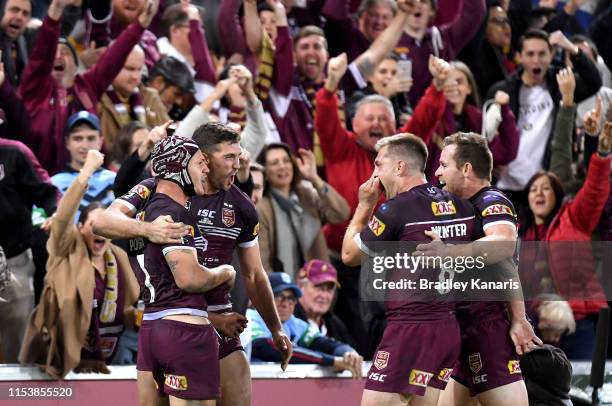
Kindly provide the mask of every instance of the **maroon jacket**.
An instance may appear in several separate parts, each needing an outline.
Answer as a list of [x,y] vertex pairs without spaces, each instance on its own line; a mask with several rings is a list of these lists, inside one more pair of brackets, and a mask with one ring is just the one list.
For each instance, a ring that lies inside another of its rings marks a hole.
[[52,77],[53,65],[60,33],[60,22],[46,17],[40,30],[36,44],[24,73],[18,90],[32,119],[32,131],[26,142],[38,157],[43,167],[53,175],[64,168],[70,157],[64,143],[67,119],[70,115],[81,110],[87,110],[96,114],[96,106],[100,97],[120,71],[131,50],[138,42],[145,29],[137,23],[130,25],[104,54],[94,66],[84,73],[76,76],[73,86],[67,89],[60,86]]
[[[463,123],[463,128],[458,128],[455,121],[452,104],[447,102],[446,109],[442,118],[432,138],[428,144],[428,160],[425,172],[428,180],[433,181],[435,177],[434,174],[439,165],[439,159],[444,138],[458,131],[482,133],[482,113],[480,109],[472,105],[466,104],[462,113]],[[502,121],[498,129],[498,136],[489,144],[493,157],[493,162],[494,166],[501,165],[506,165],[515,159],[518,151],[519,143],[519,131],[516,125],[515,117],[508,105],[503,105],[501,111],[502,117]]]

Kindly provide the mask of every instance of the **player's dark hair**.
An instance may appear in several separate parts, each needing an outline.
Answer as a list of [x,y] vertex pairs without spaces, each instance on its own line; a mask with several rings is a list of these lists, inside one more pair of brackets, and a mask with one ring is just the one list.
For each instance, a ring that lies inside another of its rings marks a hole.
[[480,179],[491,181],[491,175],[493,164],[492,154],[488,146],[486,138],[476,133],[458,132],[444,139],[444,146],[456,145],[454,157],[457,167],[460,168],[467,163],[471,165],[475,175]]
[[217,149],[217,146],[222,143],[227,142],[231,144],[238,143],[240,140],[240,134],[229,126],[218,122],[209,122],[198,127],[195,131],[192,137],[193,141],[197,144],[202,152],[208,154],[214,153]]
[[[541,170],[531,177],[526,186],[524,191],[527,196],[534,182],[542,177],[547,177],[549,180],[555,196],[555,204],[552,210],[544,219],[544,223],[547,227],[559,211],[562,205],[565,194],[562,183],[558,176],[554,172]],[[525,226],[520,228],[520,234],[524,235],[526,231],[535,225],[535,218],[531,208],[527,205],[527,213],[525,222]]]
[[93,201],[95,202],[92,202],[86,207],[81,211],[78,219],[78,223],[84,224],[87,220],[91,212],[96,209],[104,209],[108,206],[98,201]]
[[295,158],[292,153],[290,148],[288,144],[282,143],[270,143],[265,146],[260,153],[257,158],[256,162],[261,165],[264,169],[264,195],[268,194],[270,190],[269,182],[265,175],[265,171],[267,155],[269,151],[276,149],[281,149],[285,151],[290,158],[293,170],[293,178],[291,182],[291,188],[293,191],[302,180],[300,174]]
[[518,45],[519,52],[522,52],[524,43],[526,40],[533,39],[539,39],[545,41],[548,45],[550,50],[552,51],[552,47],[549,40],[549,34],[545,31],[540,29],[530,28],[520,37]]
[[383,138],[376,143],[375,149],[378,151],[384,147],[388,147],[388,152],[406,161],[412,170],[421,174],[424,173],[428,156],[427,146],[422,139],[412,134],[406,133],[401,133],[395,135]]

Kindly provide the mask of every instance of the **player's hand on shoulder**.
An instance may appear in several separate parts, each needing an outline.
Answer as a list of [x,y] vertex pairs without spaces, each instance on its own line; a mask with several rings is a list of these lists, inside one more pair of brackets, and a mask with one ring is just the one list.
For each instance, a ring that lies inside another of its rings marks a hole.
[[180,222],[174,222],[171,216],[167,215],[157,217],[153,222],[148,223],[148,229],[145,236],[151,242],[158,244],[163,244],[182,243],[182,237],[189,233],[189,228],[184,224]]

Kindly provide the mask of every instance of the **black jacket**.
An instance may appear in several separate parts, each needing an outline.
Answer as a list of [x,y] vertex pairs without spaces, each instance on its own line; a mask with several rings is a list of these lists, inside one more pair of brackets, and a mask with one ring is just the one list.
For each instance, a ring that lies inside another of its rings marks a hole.
[[31,215],[31,211],[34,204],[44,209],[49,216],[55,212],[57,191],[53,185],[40,180],[28,158],[18,148],[7,146],[0,146],[0,224],[2,228],[0,235],[0,244],[3,248],[7,258],[17,255],[29,248],[33,230]]
[[[576,78],[576,88],[574,98],[575,102],[578,103],[590,97],[596,93],[602,85],[602,81],[598,69],[581,51],[576,55],[572,56],[571,60],[574,66],[573,70]],[[522,66],[505,80],[499,82],[492,86],[488,93],[488,98],[494,98],[496,90],[501,90],[509,94],[510,98],[509,104],[518,122],[519,118],[519,95],[522,84],[521,76],[523,72]],[[556,118],[560,102],[562,98],[556,79],[557,73],[566,66],[551,65],[546,74],[546,84],[551,96],[554,106],[553,117]],[[547,146],[542,165],[545,169],[549,169],[550,155],[550,146],[554,130],[554,122],[550,133],[547,138]]]

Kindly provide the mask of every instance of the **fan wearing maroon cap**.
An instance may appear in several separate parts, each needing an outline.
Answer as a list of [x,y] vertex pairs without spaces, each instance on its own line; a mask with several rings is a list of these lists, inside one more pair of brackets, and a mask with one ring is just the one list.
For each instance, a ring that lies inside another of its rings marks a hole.
[[146,305],[139,336],[137,361],[139,398],[141,404],[156,404],[161,400],[158,396],[170,396],[170,403],[175,404],[178,399],[189,400],[189,404],[214,405],[220,391],[220,379],[217,336],[208,318],[206,297],[202,293],[224,284],[233,285],[236,273],[231,265],[222,265],[212,269],[203,266],[205,241],[199,231],[196,219],[188,210],[191,196],[206,194],[206,177],[209,171],[206,159],[195,142],[185,138],[175,136],[166,138],[156,144],[152,152],[151,169],[158,182],[155,192],[145,207],[144,219],[150,222],[161,216],[170,216],[173,221],[185,223],[191,231],[176,243],[162,244],[148,243],[145,249],[141,272],[136,273]]
[[336,290],[341,287],[337,277],[337,271],[333,265],[329,263],[318,259],[314,259],[306,263],[300,270],[296,279],[297,283],[303,294],[299,299],[294,314],[297,318],[307,321],[310,325],[318,330],[321,335],[329,337],[348,344],[355,348],[354,341],[346,325],[339,317],[335,315],[331,309]]

